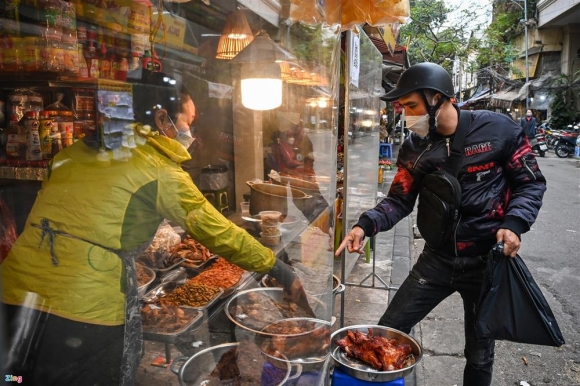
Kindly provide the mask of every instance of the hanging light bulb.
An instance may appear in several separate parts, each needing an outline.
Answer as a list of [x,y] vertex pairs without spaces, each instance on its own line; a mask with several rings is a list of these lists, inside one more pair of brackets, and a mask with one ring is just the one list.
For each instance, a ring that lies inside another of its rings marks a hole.
[[295,58],[272,41],[266,33],[260,32],[248,46],[232,59],[232,62],[241,63],[241,88],[242,104],[247,108],[255,110],[269,110],[278,107],[282,104],[282,79],[279,61],[287,61]]
[[242,104],[247,108],[255,110],[270,110],[280,106],[282,103],[282,83],[280,66],[273,61],[272,63],[256,63],[258,64],[246,63],[242,64],[241,73],[241,88]]
[[254,37],[243,11],[239,10],[229,14],[227,17],[226,22],[219,41],[216,56],[217,59],[232,59],[249,44],[251,43]]

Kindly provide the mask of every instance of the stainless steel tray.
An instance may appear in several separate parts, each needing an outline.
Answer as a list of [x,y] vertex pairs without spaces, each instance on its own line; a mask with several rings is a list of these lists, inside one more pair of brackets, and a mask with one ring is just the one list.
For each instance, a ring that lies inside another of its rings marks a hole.
[[203,315],[203,311],[195,308],[181,306],[179,307],[193,314],[192,320],[179,330],[171,333],[165,332],[156,331],[153,329],[149,329],[143,328],[143,339],[151,341],[155,341],[167,343],[173,343],[181,336],[198,328],[202,326],[201,319]]
[[183,267],[187,269],[189,271],[194,273],[198,273],[203,270],[214,262],[220,256],[216,255],[213,255],[205,261],[201,263],[198,265],[183,265]]
[[[233,285],[227,288],[222,288],[223,292],[220,299],[224,299],[230,296],[237,291],[241,284],[245,282],[246,279],[250,273],[246,271],[241,274],[241,275],[238,281]],[[203,265],[201,270],[195,274],[189,277],[194,278],[198,274],[202,273],[203,271],[208,269],[218,260],[219,256],[215,254],[215,256],[207,260]]]
[[[199,310],[203,311],[209,308],[215,303],[222,298],[223,292],[223,291],[220,287],[219,290],[217,294],[207,303],[203,306],[196,307],[187,305],[179,305],[179,307],[188,307]],[[160,300],[164,297],[161,297],[157,300]]]
[[[398,330],[382,326],[374,325],[353,325],[335,331],[331,336],[331,355],[337,367],[347,374],[358,379],[371,382],[385,382],[404,377],[410,374],[414,368],[422,359],[422,349],[419,343],[412,337]],[[378,371],[361,361],[349,357],[337,346],[336,341],[346,336],[348,331],[358,330],[367,334],[370,327],[373,331],[373,334],[382,336],[391,339],[396,339],[401,343],[407,343],[411,345],[412,351],[415,357],[415,363],[408,367],[399,370],[391,371]]]
[[154,269],[159,275],[160,276],[174,269],[182,264],[185,260],[185,258],[180,258],[182,259],[178,259],[176,263],[175,263],[170,266],[163,268],[158,268]]
[[205,305],[200,307],[192,307],[199,310],[206,310],[208,309],[219,300],[222,298],[223,293],[223,289],[220,288],[220,290],[216,296]]

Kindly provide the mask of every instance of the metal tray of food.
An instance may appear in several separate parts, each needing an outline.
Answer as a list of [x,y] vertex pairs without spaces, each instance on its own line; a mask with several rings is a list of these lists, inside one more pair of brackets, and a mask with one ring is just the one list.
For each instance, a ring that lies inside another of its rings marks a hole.
[[148,292],[142,297],[142,301],[146,303],[154,303],[158,301],[162,297],[170,293],[177,288],[179,284],[173,281],[168,281],[162,283],[158,285]]
[[[155,341],[167,343],[174,343],[180,336],[198,329],[202,324],[203,311],[195,308],[182,306],[173,306],[180,309],[186,314],[191,315],[191,319],[181,327],[175,330],[168,329],[168,322],[163,323],[162,328],[157,329],[152,326],[143,325],[143,339],[151,341]],[[147,305],[150,307],[156,305]],[[163,308],[163,305],[158,306]]]
[[145,282],[139,284],[139,281],[138,283],[138,296],[141,297],[146,293],[149,286],[156,278],[156,274],[154,270],[141,263],[136,262],[135,265],[137,272],[136,274],[138,274],[138,270],[140,269],[147,274],[148,278],[149,279]]
[[186,264],[182,263],[182,266],[187,269],[189,273],[193,275],[197,274],[205,269],[216,261],[219,257],[218,255],[214,255],[209,258],[203,262],[198,265],[188,264]]
[[[209,308],[215,303],[219,300],[220,300],[224,290],[218,287],[213,287],[218,289],[218,290],[214,297],[208,302],[205,305],[201,306],[194,306],[186,304],[179,304],[176,306],[184,307],[188,307],[200,310],[205,310]],[[168,293],[164,295],[166,296],[162,296],[157,299],[157,301],[161,302],[165,302],[169,304],[172,304],[167,299],[163,299],[171,293]],[[183,285],[179,285],[170,292],[172,292],[181,287],[188,284],[186,283]],[[166,284],[167,284],[171,282],[167,282]]]
[[[258,335],[265,335],[262,331],[266,326],[274,322],[284,319],[296,317],[309,317],[308,313],[300,307],[286,300],[283,288],[253,288],[238,292],[229,299],[224,308],[227,317],[236,325],[246,330]],[[326,305],[313,297],[308,297],[309,304],[316,314],[326,315]],[[245,311],[247,304],[254,308],[252,315],[248,315]]]
[[220,290],[216,296],[211,300],[203,306],[197,307],[192,307],[200,310],[207,310],[219,300],[222,299],[223,291],[224,290],[220,288]]
[[155,271],[160,275],[162,275],[176,268],[182,264],[186,259],[184,258],[179,258],[181,259],[177,259],[174,263],[167,267],[161,268],[156,268]]
[[[231,286],[226,288],[222,288],[223,292],[220,299],[225,299],[234,293],[246,279],[251,272],[245,271],[240,275],[240,277],[237,282]],[[189,278],[192,279],[199,274],[210,269],[213,264],[217,262],[217,261],[220,256],[216,255],[210,259],[205,262],[201,270],[196,272],[190,272],[193,273]]]
[[[371,382],[385,382],[404,377],[410,374],[414,368],[422,359],[422,348],[418,342],[410,336],[398,330],[387,327],[375,325],[354,325],[346,327],[340,329],[331,334],[331,355],[337,367],[347,374],[358,379]],[[359,331],[367,334],[370,327],[375,335],[382,336],[389,339],[395,339],[400,343],[410,344],[415,361],[413,364],[398,370],[390,371],[379,371],[375,369],[370,365],[356,359],[347,356],[345,352],[341,350],[336,341],[346,337],[349,331]]]

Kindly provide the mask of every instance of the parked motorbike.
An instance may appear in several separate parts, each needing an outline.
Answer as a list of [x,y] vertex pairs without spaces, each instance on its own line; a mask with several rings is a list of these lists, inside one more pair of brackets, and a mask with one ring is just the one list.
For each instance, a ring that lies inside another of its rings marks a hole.
[[560,158],[566,158],[575,153],[576,142],[578,137],[578,133],[562,133],[559,137],[557,144],[554,149],[556,155]]
[[545,141],[545,137],[544,134],[536,134],[534,138],[530,139],[530,145],[533,151],[539,155],[540,157],[544,157],[548,148]]
[[547,140],[547,144],[549,149],[555,149],[558,145],[560,141],[560,138],[565,137],[570,137],[577,138],[580,131],[580,124],[575,123],[567,126],[565,130],[554,130],[551,134],[551,139]]

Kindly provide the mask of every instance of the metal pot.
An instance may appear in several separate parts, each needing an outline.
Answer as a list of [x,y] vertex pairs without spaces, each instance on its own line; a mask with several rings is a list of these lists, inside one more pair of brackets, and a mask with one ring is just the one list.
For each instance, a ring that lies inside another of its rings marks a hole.
[[[353,325],[338,330],[331,334],[331,355],[337,367],[347,374],[358,379],[371,382],[386,382],[405,377],[411,373],[416,365],[422,360],[422,348],[418,342],[410,336],[402,332],[392,328],[375,325]],[[373,331],[373,335],[382,336],[391,339],[395,339],[400,343],[405,343],[411,346],[412,352],[415,357],[415,363],[412,365],[399,370],[389,371],[379,371],[364,363],[355,359],[348,357],[335,342],[345,337],[349,331],[357,330],[366,333],[370,327]]]
[[[222,355],[232,348],[238,346],[239,342],[232,342],[210,347],[199,352],[190,357],[178,357],[171,363],[170,370],[177,375],[181,386],[200,386],[205,384],[207,376],[212,372]],[[298,378],[301,374],[302,370],[300,366],[296,366],[296,373],[290,378],[291,368],[291,364],[284,359],[276,358],[275,362],[265,356],[265,362],[269,362],[276,368],[285,371],[284,379],[275,385],[278,386],[284,385],[288,380]],[[186,362],[179,368],[178,363]],[[230,384],[226,380],[224,384]]]
[[250,204],[250,214],[255,215],[262,211],[267,211],[272,210],[281,212],[285,217],[288,213],[288,201],[291,200],[301,212],[306,209],[308,201],[312,196],[307,194],[300,190],[284,186],[265,183],[248,181],[247,184],[251,187]]
[[[333,275],[333,288],[332,292],[334,296],[335,296],[342,293],[346,288],[344,284],[342,284],[340,279],[335,275]],[[272,282],[273,278],[272,278],[267,274],[262,277],[261,282],[261,286],[264,287],[276,287],[283,288],[280,284]]]
[[[265,299],[264,301],[272,302],[272,309],[277,308],[274,304],[277,303],[283,304],[288,303],[285,299],[285,294],[283,288],[251,288],[237,293],[229,299],[224,308],[226,315],[235,325],[252,334],[270,336],[273,334],[267,334],[262,331],[264,327],[275,321],[286,319],[289,317],[283,315],[281,311],[277,310],[271,314],[260,314],[258,320],[247,316],[241,317],[237,317],[237,309],[238,303],[243,304],[249,304],[254,302],[253,297],[257,297]],[[314,297],[308,297],[309,303],[315,314],[326,315],[326,305]]]
[[[291,318],[278,321],[271,324],[265,327],[260,335],[256,335],[254,340],[256,344],[271,361],[287,362],[293,365],[300,364],[303,371],[308,372],[312,370],[318,370],[322,368],[323,364],[329,356],[330,336],[331,327],[336,319],[333,317],[334,320],[330,322],[313,318]],[[285,325],[287,328],[300,326],[303,328],[302,332],[290,333],[272,333],[276,331],[276,326],[280,327]]]
[[304,180],[292,177],[283,176],[270,177],[273,184],[280,185],[289,185],[294,188],[301,190],[308,194],[314,195],[316,194],[320,194],[320,188],[318,183]]

